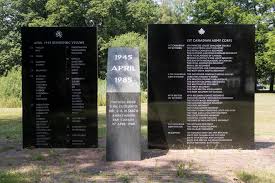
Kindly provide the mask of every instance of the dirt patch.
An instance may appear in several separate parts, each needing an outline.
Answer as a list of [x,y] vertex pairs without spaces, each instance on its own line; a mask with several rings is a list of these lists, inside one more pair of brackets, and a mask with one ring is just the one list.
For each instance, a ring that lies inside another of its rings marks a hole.
[[0,170],[25,169],[29,166],[34,167],[41,172],[40,182],[111,182],[205,182],[218,183],[239,182],[236,178],[236,171],[244,170],[249,171],[263,170],[269,172],[275,172],[275,137],[262,137],[256,139],[256,150],[241,150],[237,149],[221,150],[204,150],[200,149],[184,150],[148,150],[144,142],[143,161],[105,162],[105,139],[100,139],[100,148],[94,149],[36,149],[30,150],[21,148],[21,144],[1,141],[0,144],[0,154],[1,158],[0,165]]

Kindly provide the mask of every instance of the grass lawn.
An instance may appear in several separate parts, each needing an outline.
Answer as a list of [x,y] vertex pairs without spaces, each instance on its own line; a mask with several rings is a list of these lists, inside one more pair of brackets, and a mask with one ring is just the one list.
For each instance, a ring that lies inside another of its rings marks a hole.
[[275,181],[275,174],[268,173],[261,171],[255,172],[251,172],[241,171],[237,173],[237,177],[245,183],[274,183]]
[[41,171],[37,171],[39,170],[32,168],[34,169],[30,169],[24,170],[25,169],[16,170],[0,171],[0,182],[3,183],[32,183],[39,182],[41,174]]
[[[22,138],[22,122],[21,124],[22,109],[20,108],[7,108],[1,109],[0,107],[0,138],[1,140],[20,141]],[[1,152],[1,147],[0,150]]]
[[[0,108],[0,153],[8,151],[15,148],[15,146],[21,143],[22,135],[22,125],[21,121],[22,109],[20,108]],[[263,138],[275,138],[275,94],[255,94],[255,131],[256,139]],[[12,169],[0,170],[0,183],[27,182],[39,182],[40,177],[43,171],[38,168],[33,167],[31,164],[27,168],[31,170],[25,172],[25,169]],[[257,183],[266,182],[268,183],[275,182],[275,174],[266,172],[262,170],[257,171],[239,171],[236,173],[236,177],[246,183]],[[106,109],[104,106],[100,106],[98,111],[99,123],[99,137],[104,137],[106,133],[106,119],[105,115]],[[141,131],[143,136],[147,139],[147,105],[142,103],[142,122]],[[39,161],[43,161],[46,157],[38,153],[38,155],[33,154],[33,158],[37,159]],[[1,159],[0,164],[1,166]]]
[[255,99],[255,135],[259,137],[260,136],[275,137],[275,94],[256,94]]

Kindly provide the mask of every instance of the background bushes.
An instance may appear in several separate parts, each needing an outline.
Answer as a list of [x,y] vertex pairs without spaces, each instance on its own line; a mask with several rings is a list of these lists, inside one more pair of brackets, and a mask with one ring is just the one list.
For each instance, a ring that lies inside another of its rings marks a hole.
[[11,69],[6,76],[1,76],[0,79],[0,107],[21,107],[21,99],[22,95],[21,84],[21,67],[16,67],[12,69]]

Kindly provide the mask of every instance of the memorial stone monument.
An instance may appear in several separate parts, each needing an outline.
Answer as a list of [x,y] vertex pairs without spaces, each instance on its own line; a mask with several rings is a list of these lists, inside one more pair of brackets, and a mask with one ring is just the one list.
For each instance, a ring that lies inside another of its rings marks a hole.
[[42,28],[26,27],[21,30],[22,36],[22,87],[23,109],[23,147],[54,148],[62,148],[97,147],[98,142],[97,139],[97,42],[96,27],[85,28],[53,27]]
[[149,25],[148,32],[148,144],[149,148],[179,148],[179,149],[192,147],[205,148],[254,148],[254,99],[255,77],[255,61],[254,57],[255,37],[255,30],[254,25]]
[[108,52],[107,75],[107,94],[106,109],[107,131],[106,154],[106,161],[113,161],[136,160],[141,160],[140,123],[141,119],[140,115],[140,78],[139,55],[138,49],[134,48],[109,48]]

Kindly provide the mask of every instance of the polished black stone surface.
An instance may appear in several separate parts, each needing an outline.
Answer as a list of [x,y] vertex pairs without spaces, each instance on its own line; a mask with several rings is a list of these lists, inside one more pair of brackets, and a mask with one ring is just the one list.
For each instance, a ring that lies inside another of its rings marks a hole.
[[73,27],[68,27],[28,28],[26,27],[21,29],[22,37],[22,80],[23,114],[23,147],[52,148],[61,148],[66,147],[70,148],[85,147],[97,147],[97,48],[97,41],[96,28],[92,27],[88,28]]
[[149,25],[148,30],[148,148],[172,148],[180,149],[189,148],[254,148],[254,104],[255,70],[254,49],[255,43],[255,31],[253,25]]

